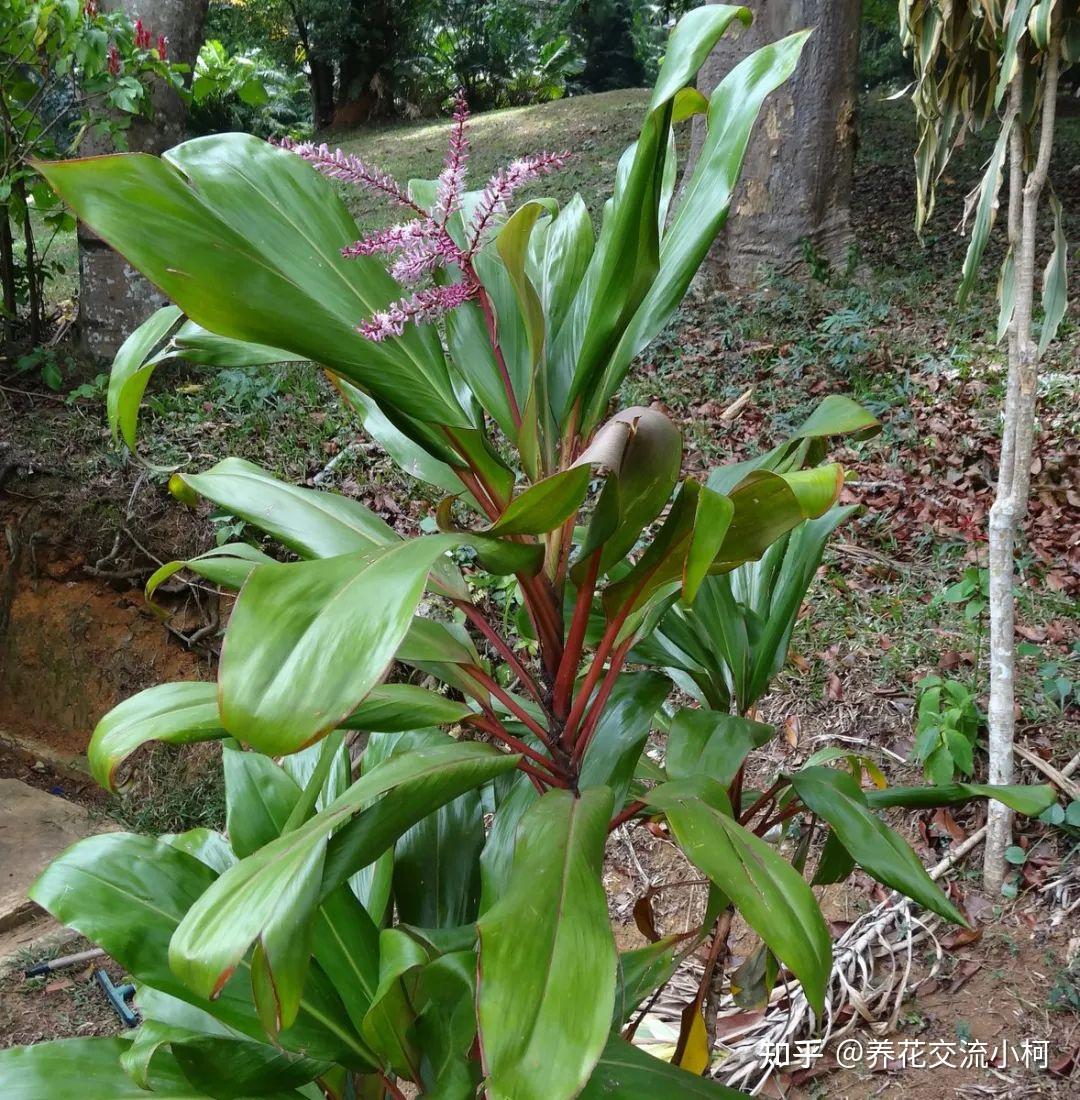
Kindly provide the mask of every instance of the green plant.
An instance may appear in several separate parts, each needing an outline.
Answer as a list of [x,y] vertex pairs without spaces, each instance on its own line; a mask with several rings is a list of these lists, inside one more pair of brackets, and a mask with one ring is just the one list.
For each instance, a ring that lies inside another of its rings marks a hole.
[[[121,11],[101,11],[96,0],[0,0],[0,313],[4,344],[13,341],[24,325],[31,345],[39,343],[45,322],[44,282],[56,270],[49,252],[58,232],[74,229],[74,220],[34,168],[33,159],[73,155],[87,134],[110,139],[120,148],[133,115],[150,113],[149,87],[156,79],[180,86],[181,68],[168,62],[168,42],[161,37],[155,42],[150,30]],[[43,227],[48,235],[43,246],[38,239]]]
[[306,80],[302,74],[289,72],[275,65],[257,48],[242,54],[229,54],[221,42],[213,39],[203,43],[196,60],[190,94],[190,123],[195,133],[205,133],[238,130],[264,137],[297,136],[310,128],[310,99]]
[[[239,592],[225,635],[218,683],[163,684],[128,699],[100,720],[88,756],[97,779],[111,788],[126,757],[143,743],[222,740],[227,835],[201,828],[157,839],[120,833],[86,839],[50,865],[31,891],[40,905],[105,948],[137,978],[143,1023],[131,1037],[0,1052],[0,1070],[32,1092],[123,1098],[147,1083],[174,1096],[405,1096],[400,1079],[429,1096],[526,1100],[730,1096],[731,1090],[649,1057],[621,1037],[630,1017],[705,940],[722,960],[736,910],[762,941],[756,996],[786,967],[821,1014],[832,973],[830,933],[802,870],[815,834],[827,838],[814,881],[841,880],[855,865],[953,921],[963,918],[877,809],[954,803],[991,794],[1023,812],[1040,813],[1053,798],[1049,788],[862,788],[857,775],[814,763],[755,792],[743,788],[744,760],[773,730],[709,704],[673,712],[663,767],[643,753],[655,717],[673,684],[641,649],[712,597],[744,654],[701,666],[701,696],[750,706],[783,658],[792,620],[832,526],[843,470],[823,461],[828,438],[873,432],[877,421],[851,400],[827,397],[791,439],[754,461],[712,472],[707,484],[682,476],[683,440],[658,408],[609,409],[633,359],[671,318],[725,218],[749,133],[764,98],[795,68],[805,33],[765,47],[734,68],[708,103],[690,86],[698,66],[741,9],[712,4],[688,13],[674,30],[638,140],[624,155],[598,237],[583,202],[531,201],[508,213],[513,191],[564,162],[559,154],[530,155],[498,173],[482,192],[465,192],[466,112],[459,102],[446,167],[438,180],[401,185],[352,157],[307,145],[290,153],[242,135],[198,139],[157,159],[115,157],[45,166],[49,180],[82,217],[176,300],[129,337],[113,366],[107,405],[114,430],[134,447],[138,407],[153,368],[172,357],[228,367],[301,359],[324,365],[367,430],[410,475],[444,490],[433,533],[406,541],[354,499],[290,485],[237,458],[171,481],[180,500],[204,500],[273,537],[301,560],[283,564],[242,542],[161,567],[147,591],[181,568]],[[610,927],[601,866],[610,830],[655,817],[715,888],[701,927],[620,955]],[[379,190],[409,211],[409,221],[348,245],[356,231],[335,191],[306,164]],[[672,120],[708,110],[710,133],[677,212],[666,218],[677,174]],[[798,815],[808,824],[794,865],[761,838]],[[701,1066],[704,984],[687,1017],[684,1047]],[[515,580],[493,623],[483,574]],[[159,214],[151,228],[132,217],[132,202]],[[354,768],[350,730],[368,735]],[[430,283],[403,298],[398,283]]]
[[912,757],[923,764],[926,777],[935,784],[944,785],[951,783],[956,775],[970,776],[974,769],[974,748],[982,720],[975,697],[967,685],[935,674],[920,679],[915,740]]
[[949,586],[935,599],[954,604],[962,604],[965,619],[970,622],[978,619],[986,609],[989,596],[989,588],[990,582],[988,569],[973,566],[966,568],[961,580]]

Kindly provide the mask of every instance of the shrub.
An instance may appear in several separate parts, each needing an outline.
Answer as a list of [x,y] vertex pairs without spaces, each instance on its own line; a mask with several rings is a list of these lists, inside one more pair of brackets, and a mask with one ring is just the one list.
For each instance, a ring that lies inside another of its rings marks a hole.
[[[820,1013],[831,977],[831,940],[810,884],[763,836],[796,816],[825,840],[830,882],[855,865],[950,919],[963,920],[912,852],[874,813],[883,806],[966,801],[990,788],[861,789],[862,762],[851,773],[815,762],[756,791],[743,782],[746,757],[775,733],[747,713],[775,669],[829,531],[843,470],[822,462],[829,437],[874,432],[877,421],[844,397],[828,397],[788,442],[700,481],[681,476],[682,438],[658,408],[608,409],[633,358],[670,319],[726,215],[742,154],[763,98],[794,70],[805,34],[767,46],[735,68],[706,104],[689,86],[701,61],[740,9],[710,5],[687,14],[673,33],[637,143],[624,156],[598,238],[583,202],[510,204],[519,188],[564,164],[564,154],[533,154],[500,171],[481,192],[465,192],[466,112],[459,102],[444,172],[406,188],[355,158],[306,144],[278,150],[243,134],[197,140],[154,160],[119,158],[48,166],[56,190],[176,301],[130,337],[113,366],[108,405],[115,429],[133,446],[138,404],[152,368],[172,355],[227,366],[300,358],[325,365],[369,432],[407,472],[444,490],[436,533],[405,540],[354,499],[290,486],[235,458],[174,480],[178,497],[203,498],[279,540],[301,559],[283,564],[242,543],[163,568],[150,586],[181,567],[240,592],[226,631],[218,684],[163,684],[121,703],[96,728],[89,754],[98,780],[111,786],[125,757],[144,742],[223,739],[227,837],[204,829],[157,840],[118,833],[86,840],[57,860],[33,886],[34,899],[109,952],[136,977],[143,1024],[129,1039],[76,1041],[0,1054],[0,1069],[33,1086],[125,1097],[147,1082],[176,1096],[403,1096],[399,1078],[431,1096],[541,1100],[732,1095],[637,1050],[620,1036],[631,1014],[706,939],[719,959],[736,910],[762,942],[765,975],[787,967]],[[609,831],[646,818],[659,823],[715,886],[701,928],[621,955],[614,945],[601,869]],[[340,198],[313,170],[375,189],[406,210],[407,222],[359,240]],[[672,120],[707,108],[711,131],[676,214],[665,217],[676,179]],[[705,705],[664,712],[670,728],[663,767],[643,753],[674,680],[696,688]],[[484,611],[484,576],[514,577],[522,614],[498,624]],[[993,790],[1022,811],[1041,813],[1053,797],[1048,788]],[[369,735],[355,773],[346,744],[350,729]],[[133,199],[161,213],[152,227],[131,216]],[[699,997],[686,1025],[703,1033]],[[698,608],[721,627],[712,640]]]

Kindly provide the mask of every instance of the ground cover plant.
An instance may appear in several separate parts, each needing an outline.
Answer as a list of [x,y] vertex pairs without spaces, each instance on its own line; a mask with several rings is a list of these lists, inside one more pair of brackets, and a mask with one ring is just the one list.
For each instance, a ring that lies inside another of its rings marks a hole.
[[[674,32],[637,143],[626,153],[597,237],[583,202],[508,204],[518,186],[562,165],[562,154],[535,154],[496,174],[482,192],[465,192],[466,116],[460,105],[444,174],[405,188],[355,159],[307,145],[284,151],[238,135],[189,142],[162,158],[123,157],[42,167],[67,202],[177,301],[131,337],[109,384],[110,419],[133,445],[139,401],[153,367],[174,356],[227,366],[306,359],[326,367],[371,434],[411,473],[445,490],[434,534],[405,541],[355,500],[293,487],[238,459],[174,481],[178,497],[204,497],[276,538],[302,559],[282,564],[241,543],[162,569],[149,587],[180,567],[241,591],[226,633],[219,684],[166,684],[125,701],[98,725],[90,755],[99,779],[111,786],[125,757],[146,741],[224,740],[228,838],[202,829],[157,840],[125,834],[90,839],[63,856],[40,878],[33,895],[55,915],[105,947],[139,982],[144,1023],[131,1039],[46,1044],[1,1056],[20,1087],[137,1095],[140,1082],[179,1096],[402,1095],[396,1079],[414,1082],[425,1095],[523,1097],[731,1094],[635,1050],[619,1033],[685,953],[708,941],[714,968],[737,911],[761,939],[762,983],[787,972],[820,1010],[830,979],[830,936],[804,872],[816,833],[825,838],[813,879],[835,882],[855,865],[951,920],[964,919],[876,809],[968,801],[989,789],[972,785],[862,790],[865,761],[822,758],[758,791],[743,789],[743,761],[774,734],[752,711],[785,655],[796,615],[830,533],[845,517],[842,468],[824,461],[827,439],[876,431],[876,419],[847,398],[829,396],[779,445],[699,479],[682,476],[683,442],[668,416],[651,406],[608,409],[632,359],[670,318],[725,216],[747,135],[763,99],[796,65],[803,34],[765,48],[735,69],[708,103],[686,87],[716,38],[743,10],[713,6],[688,14]],[[714,885],[705,923],[691,934],[618,956],[599,874],[608,830],[646,817],[663,826]],[[376,187],[415,216],[359,240],[344,207],[305,160],[332,176]],[[707,109],[711,136],[673,219],[665,218],[676,178],[672,124]],[[674,682],[702,705],[672,709],[664,764],[644,755],[647,734]],[[704,985],[687,1018],[679,1063],[702,1069]],[[500,624],[479,605],[485,576],[515,578]],[[761,838],[800,816],[806,827],[793,865]],[[1053,799],[1049,788],[995,790],[1021,812],[1040,813]],[[368,734],[356,779],[345,741],[349,729]],[[152,234],[129,218],[135,196],[158,213]],[[408,682],[383,682],[391,661],[413,671]]]

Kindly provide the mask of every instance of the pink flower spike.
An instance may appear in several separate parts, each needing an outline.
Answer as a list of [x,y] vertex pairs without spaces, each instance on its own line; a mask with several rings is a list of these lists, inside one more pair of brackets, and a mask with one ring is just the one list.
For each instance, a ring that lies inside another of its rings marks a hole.
[[164,35],[158,35],[156,46],[158,56],[160,60],[164,61],[168,59],[169,38]]
[[420,291],[408,298],[403,298],[389,306],[385,310],[374,313],[369,320],[360,324],[357,329],[365,338],[377,342],[402,334],[406,323],[428,323],[438,320],[441,316],[475,296],[478,288],[473,284],[462,282],[443,286],[432,287]]
[[470,256],[480,243],[482,236],[493,218],[506,212],[509,200],[518,189],[535,179],[563,168],[572,156],[568,150],[560,153],[544,152],[527,156],[514,161],[507,167],[498,171],[489,181],[476,207],[471,224]]
[[137,49],[149,49],[151,44],[151,33],[143,24],[141,19],[136,19],[134,26],[134,44]]
[[325,143],[316,146],[313,142],[299,142],[287,137],[271,143],[296,154],[313,165],[318,171],[329,178],[366,187],[371,190],[383,193],[399,203],[426,217],[427,213],[411,200],[405,191],[391,176],[366,164],[360,158],[339,149],[331,151]]
[[388,255],[411,246],[414,242],[424,239],[428,231],[428,227],[423,221],[415,220],[402,224],[374,232],[350,245],[342,248],[341,252],[344,257],[349,258],[382,254]]
[[466,128],[469,118],[469,109],[463,90],[459,90],[456,96],[449,146],[444,168],[438,179],[435,203],[431,213],[433,220],[444,225],[450,216],[459,208],[461,196],[464,189],[467,162],[469,154],[469,146]]

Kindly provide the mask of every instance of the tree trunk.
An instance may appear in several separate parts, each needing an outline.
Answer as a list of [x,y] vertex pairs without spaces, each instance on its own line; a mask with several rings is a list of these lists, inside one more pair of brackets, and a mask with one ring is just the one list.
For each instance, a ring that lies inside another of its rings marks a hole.
[[[803,28],[814,28],[793,77],[770,96],[749,145],[727,225],[708,259],[705,271],[715,279],[739,285],[752,285],[765,270],[796,274],[808,252],[834,265],[845,263],[851,242],[849,211],[855,143],[856,83],[861,0],[761,0],[752,6],[755,22],[745,30],[738,22],[729,29],[700,70],[697,87],[708,96],[735,65],[754,50]],[[700,115],[695,120],[687,179],[705,137],[705,119]]]
[[[1055,31],[1049,42],[1037,159],[1025,178],[1023,141],[1019,116],[1023,106],[1023,53],[1012,84],[1007,124],[1014,126],[1010,138],[1009,238],[1015,259],[1014,308],[1008,339],[1008,376],[999,480],[989,520],[990,693],[988,711],[989,782],[1006,784],[1012,781],[1015,720],[1014,565],[1016,534],[1027,509],[1036,406],[1038,349],[1032,333],[1038,206],[1047,180],[1053,144],[1059,69],[1060,31]],[[987,834],[984,856],[984,887],[993,895],[1000,891],[1005,871],[1004,853],[1011,840],[1012,812],[1003,804],[992,800],[988,807]]]
[[324,129],[333,123],[335,110],[334,73],[332,64],[323,60],[309,57],[308,65],[309,71],[308,77],[312,101],[312,118],[316,129]]
[[[78,330],[81,350],[94,360],[112,359],[125,337],[166,301],[163,295],[80,222],[78,229],[80,277],[79,319]],[[158,35],[168,36],[170,59],[192,65],[199,50],[208,0],[118,0],[108,6],[124,8],[132,19],[140,18],[156,40]],[[135,119],[126,134],[129,150],[158,154],[184,140],[186,129],[186,108],[176,91],[160,84],[153,91],[153,119]],[[98,153],[112,151],[86,145],[81,152]]]

